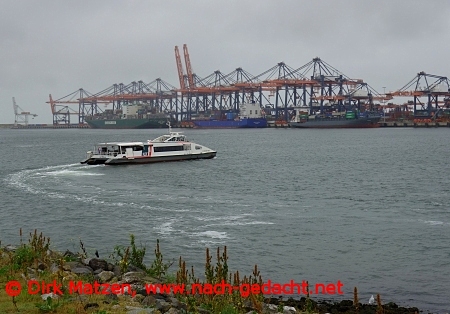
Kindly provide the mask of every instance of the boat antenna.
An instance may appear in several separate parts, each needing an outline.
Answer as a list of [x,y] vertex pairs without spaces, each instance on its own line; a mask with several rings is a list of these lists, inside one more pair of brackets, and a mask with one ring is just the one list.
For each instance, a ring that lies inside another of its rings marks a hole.
[[171,125],[170,121],[167,121],[166,125],[167,124],[169,128],[169,134],[173,131],[171,129]]

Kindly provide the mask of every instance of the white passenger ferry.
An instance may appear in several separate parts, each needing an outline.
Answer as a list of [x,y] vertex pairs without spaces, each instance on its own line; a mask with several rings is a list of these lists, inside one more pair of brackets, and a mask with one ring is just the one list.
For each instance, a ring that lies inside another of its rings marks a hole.
[[216,151],[210,149],[204,146],[188,141],[184,135],[178,132],[172,132],[169,125],[169,134],[161,136],[155,139],[144,142],[120,142],[100,143],[94,146],[94,151],[88,151],[85,160],[81,161],[82,164],[94,165],[97,164],[114,165],[162,162],[187,160],[196,159],[209,159],[216,156]]

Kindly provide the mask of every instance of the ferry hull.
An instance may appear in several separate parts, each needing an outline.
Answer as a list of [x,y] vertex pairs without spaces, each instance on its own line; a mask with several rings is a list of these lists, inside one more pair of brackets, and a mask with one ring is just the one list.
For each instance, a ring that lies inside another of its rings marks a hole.
[[173,156],[149,157],[148,156],[136,157],[132,159],[130,158],[121,158],[117,159],[113,158],[107,160],[104,164],[107,165],[113,165],[136,164],[144,164],[151,163],[166,162],[183,161],[187,160],[206,159],[211,159],[216,156],[216,152],[208,152],[210,153],[194,154],[183,155]]
[[109,165],[114,165],[137,164],[155,163],[162,162],[169,162],[190,160],[203,159],[211,159],[216,156],[216,152],[208,152],[210,153],[184,155],[172,156],[150,157],[146,156],[130,158],[89,158],[82,161],[81,160],[81,164],[94,165],[102,164]]
[[100,129],[141,129],[166,128],[168,119],[166,118],[150,118],[148,119],[123,119],[101,120],[88,120],[86,121],[91,128]]
[[379,118],[360,118],[358,119],[339,119],[333,120],[335,119],[325,120],[310,120],[303,122],[290,122],[288,126],[295,128],[375,128],[380,126],[378,122],[379,122]]
[[103,164],[109,159],[107,158],[89,158],[79,162],[82,164],[94,165]]
[[264,118],[249,118],[251,119],[231,120],[192,120],[196,128],[263,128],[267,127],[267,120]]

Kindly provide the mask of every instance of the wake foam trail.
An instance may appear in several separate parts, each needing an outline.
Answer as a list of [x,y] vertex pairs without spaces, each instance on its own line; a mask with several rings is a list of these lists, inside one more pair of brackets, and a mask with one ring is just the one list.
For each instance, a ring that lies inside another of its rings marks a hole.
[[[41,195],[48,198],[55,199],[65,199],[72,200],[92,205],[97,205],[111,207],[123,207],[141,209],[174,212],[186,210],[172,210],[172,209],[132,203],[126,202],[121,202],[105,201],[98,196],[104,190],[100,188],[100,192],[97,188],[94,195],[86,195],[86,196],[61,192],[52,190],[52,186],[44,187],[43,180],[57,176],[61,177],[68,176],[79,176],[102,175],[85,171],[101,165],[91,166],[87,167],[78,163],[70,164],[43,167],[35,169],[22,170],[7,176],[4,180],[8,185],[28,193],[36,195]],[[56,185],[55,181],[48,181]]]

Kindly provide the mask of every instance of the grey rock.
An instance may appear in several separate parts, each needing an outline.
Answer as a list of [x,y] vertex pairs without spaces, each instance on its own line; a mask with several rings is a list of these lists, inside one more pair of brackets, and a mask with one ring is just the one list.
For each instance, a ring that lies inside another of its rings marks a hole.
[[122,274],[120,267],[118,265],[114,265],[113,270],[112,270],[114,273],[116,277],[120,277]]
[[127,312],[127,314],[149,314],[153,313],[155,309],[153,308],[142,308],[130,306],[126,306]]
[[187,304],[183,302],[180,302],[179,307],[177,307],[185,312],[187,311]]
[[86,265],[89,265],[89,263],[91,259],[92,258],[86,258],[81,261]]
[[172,307],[173,308],[171,308],[166,312],[164,313],[167,314],[180,314],[181,312],[181,311],[177,309]]
[[128,272],[124,274],[123,274],[121,283],[127,283],[129,284],[139,282],[143,282],[143,278],[145,275],[145,273],[137,272]]
[[81,267],[72,268],[71,271],[71,272],[78,275],[84,275],[88,274],[89,275],[93,274],[93,270],[88,266],[83,266]]
[[265,314],[274,314],[278,313],[278,308],[277,306],[273,304],[269,304],[263,303],[262,309],[262,313]]
[[78,261],[69,261],[71,262],[66,262],[64,266],[70,270],[74,268],[84,267],[87,266],[82,263]]
[[123,276],[134,276],[142,278],[145,276],[145,273],[143,272],[129,271],[125,273],[124,272]]
[[94,271],[98,269],[107,270],[108,266],[108,264],[106,260],[96,258],[92,258],[89,262],[89,265]]
[[135,302],[140,303],[144,300],[145,297],[143,295],[137,294],[131,299]]
[[178,308],[179,308],[180,304],[180,302],[174,297],[170,297],[167,299],[169,300],[167,301],[171,303],[173,307]]
[[171,304],[170,303],[160,299],[157,299],[156,302],[155,308],[163,313],[167,311],[171,308]]
[[250,299],[246,299],[243,303],[243,308],[248,311],[252,311],[252,312],[256,310],[254,307],[254,306],[251,300]]
[[99,278],[102,283],[108,282],[110,280],[114,277],[114,273],[110,271],[103,271],[98,274],[98,276]]
[[127,268],[127,271],[130,272],[140,272],[145,273],[145,270],[139,268],[133,265],[129,265]]
[[107,266],[107,270],[109,271],[113,271],[115,266],[116,265],[114,265],[110,263],[108,263]]
[[154,296],[148,295],[150,296],[146,296],[142,301],[141,304],[145,306],[154,306],[156,303],[156,298],[152,297]]

